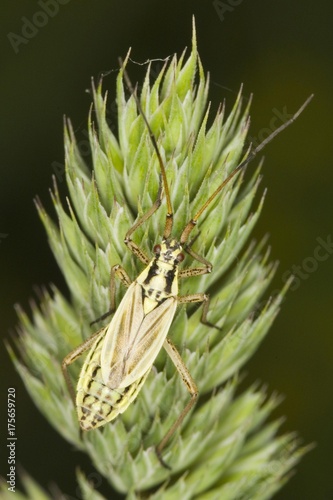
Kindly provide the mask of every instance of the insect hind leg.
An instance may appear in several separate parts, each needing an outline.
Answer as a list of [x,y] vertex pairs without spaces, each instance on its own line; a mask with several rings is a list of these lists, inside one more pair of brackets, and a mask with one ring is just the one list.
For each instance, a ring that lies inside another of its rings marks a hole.
[[165,350],[171,359],[180,375],[187,389],[190,394],[191,398],[174,423],[163,438],[155,449],[158,458],[161,464],[166,468],[171,469],[171,468],[163,459],[161,455],[162,451],[172,436],[182,423],[184,419],[196,402],[198,397],[198,389],[181,356],[176,348],[169,339],[166,339],[163,345]]

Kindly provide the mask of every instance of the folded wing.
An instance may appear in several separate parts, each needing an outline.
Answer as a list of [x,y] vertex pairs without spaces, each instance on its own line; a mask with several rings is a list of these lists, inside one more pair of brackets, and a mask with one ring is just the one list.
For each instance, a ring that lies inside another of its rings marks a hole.
[[128,289],[117,310],[108,328],[101,353],[101,364],[103,380],[107,386],[114,389],[127,387],[144,375],[149,370],[162,347],[168,332],[176,310],[177,302],[174,297],[167,298],[148,314],[144,316],[143,307],[142,287],[134,281]]

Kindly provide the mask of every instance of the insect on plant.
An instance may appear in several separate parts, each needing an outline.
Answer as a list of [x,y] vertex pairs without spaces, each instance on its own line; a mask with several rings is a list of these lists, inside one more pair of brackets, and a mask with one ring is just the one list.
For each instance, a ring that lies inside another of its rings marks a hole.
[[[149,373],[158,354],[163,347],[171,359],[183,380],[191,398],[156,448],[156,453],[161,463],[166,466],[161,455],[164,448],[195,403],[198,396],[198,389],[178,351],[169,338],[168,335],[178,304],[203,303],[201,322],[211,327],[219,328],[208,321],[209,295],[201,292],[182,296],[178,295],[178,281],[185,278],[211,273],[213,267],[211,263],[192,249],[190,236],[200,217],[228,183],[279,133],[293,122],[300,115],[311,99],[311,95],[290,120],[277,129],[254,150],[229,174],[184,227],[178,239],[172,236],[173,222],[173,210],[165,166],[155,137],[135,91],[132,86],[126,73],[123,68],[125,81],[135,100],[138,110],[146,125],[160,168],[160,180],[157,198],[148,211],[141,216],[127,232],[124,241],[128,249],[146,266],[140,275],[132,281],[125,270],[119,265],[112,266],[110,280],[110,313],[114,313],[110,323],[95,333],[65,357],[62,364],[63,373],[76,408],[81,428],[86,431],[102,426],[111,421],[126,410],[138,395]],[[167,212],[162,239],[153,249],[154,256],[150,259],[132,239],[132,234],[155,214],[162,202],[165,195]],[[75,394],[69,377],[68,366],[89,349],[89,352],[82,367]],[[128,288],[117,308],[115,301],[115,281],[116,277]],[[198,267],[178,269],[184,258],[184,251],[200,264]]]

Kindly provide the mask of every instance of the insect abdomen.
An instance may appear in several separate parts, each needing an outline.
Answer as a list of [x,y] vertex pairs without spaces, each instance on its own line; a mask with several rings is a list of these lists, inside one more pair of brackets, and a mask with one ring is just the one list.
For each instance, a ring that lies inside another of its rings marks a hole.
[[76,404],[79,422],[82,429],[87,431],[103,425],[108,422],[112,421],[117,415],[124,412],[129,405],[136,397],[146,379],[150,369],[138,380],[127,387],[119,389],[112,389],[105,384],[102,377],[102,372],[100,363],[101,353],[104,337],[104,332],[102,332],[91,349],[82,368],[78,383],[77,390]]

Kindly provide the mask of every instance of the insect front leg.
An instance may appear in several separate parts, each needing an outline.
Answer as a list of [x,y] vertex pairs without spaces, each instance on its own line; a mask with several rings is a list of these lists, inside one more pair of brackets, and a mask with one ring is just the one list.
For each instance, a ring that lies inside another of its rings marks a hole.
[[124,268],[120,265],[115,265],[111,267],[110,278],[110,308],[111,314],[116,309],[115,298],[116,287],[115,284],[115,278],[117,277],[126,288],[130,286],[132,282],[129,276]]
[[190,248],[190,244],[183,249],[193,258],[199,262],[200,262],[205,265],[203,266],[185,269],[180,270],[179,273],[179,278],[184,278],[201,275],[211,273],[211,272],[213,268],[212,264],[206,259],[200,255]]
[[169,339],[166,339],[163,345],[164,348],[174,364],[191,396],[191,398],[175,422],[164,437],[156,448],[156,452],[159,459],[162,465],[170,470],[170,467],[163,460],[161,456],[162,451],[171,437],[182,423],[184,419],[191,409],[195,403],[197,399],[198,395],[198,389],[185,364],[182,358],[176,348]]
[[127,273],[123,267],[119,265],[115,265],[111,267],[110,278],[110,284],[109,288],[110,292],[110,307],[109,311],[104,314],[90,323],[90,326],[112,315],[116,308],[115,297],[116,287],[115,282],[117,277],[126,288],[130,287],[131,280]]
[[[189,245],[185,249],[192,257],[203,264],[205,265],[203,266],[185,269],[179,271],[179,278],[186,278],[211,273],[213,267],[211,263],[206,259],[191,249]],[[210,298],[208,294],[200,293],[177,297],[178,303],[185,303],[202,302],[203,306],[201,318],[201,322],[204,324],[221,330],[221,328],[214,324],[208,321],[207,318],[210,302]]]

